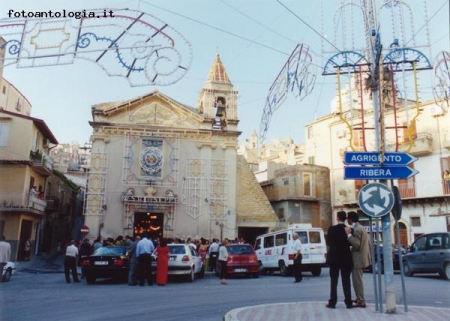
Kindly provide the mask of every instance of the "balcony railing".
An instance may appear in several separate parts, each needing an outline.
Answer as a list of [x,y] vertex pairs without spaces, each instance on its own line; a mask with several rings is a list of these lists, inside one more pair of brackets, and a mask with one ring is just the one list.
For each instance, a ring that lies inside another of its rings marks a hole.
[[34,197],[29,197],[28,194],[23,194],[19,192],[13,193],[0,193],[0,211],[15,211],[32,210],[40,212],[44,212],[47,205],[47,201]]
[[[431,154],[433,151],[433,136],[429,133],[423,132],[418,134],[414,141],[412,146],[410,149],[410,143],[407,141],[400,143],[397,151],[402,152],[407,152],[412,155],[416,156],[427,155]],[[392,143],[388,143],[388,151],[396,151],[396,144]]]
[[37,150],[33,151],[30,151],[30,159],[33,163],[34,166],[40,166],[51,172],[53,171],[53,164],[54,162],[52,158],[42,150]]

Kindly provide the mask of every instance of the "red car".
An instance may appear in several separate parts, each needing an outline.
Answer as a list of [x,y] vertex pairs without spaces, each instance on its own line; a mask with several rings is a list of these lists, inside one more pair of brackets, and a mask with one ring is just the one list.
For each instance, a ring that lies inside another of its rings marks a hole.
[[259,275],[259,268],[256,254],[253,248],[250,244],[229,244],[225,247],[227,247],[228,254],[227,267],[227,271],[228,275],[235,275],[235,274],[252,276],[258,279]]

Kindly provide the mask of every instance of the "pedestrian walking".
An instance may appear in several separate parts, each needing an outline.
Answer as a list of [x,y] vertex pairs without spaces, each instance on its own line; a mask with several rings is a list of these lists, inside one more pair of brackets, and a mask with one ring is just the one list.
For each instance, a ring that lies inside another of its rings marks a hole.
[[153,285],[152,276],[151,255],[154,250],[154,246],[152,241],[147,238],[147,234],[144,233],[141,240],[138,242],[136,250],[138,259],[138,271],[139,285],[144,286],[146,279],[149,285]]
[[5,241],[5,237],[4,235],[0,235],[0,282],[4,281],[3,280],[3,270],[5,266],[10,260],[11,251],[11,247],[9,243]]
[[65,278],[67,283],[71,283],[70,276],[70,271],[72,274],[74,284],[75,283],[80,282],[78,278],[77,267],[78,248],[75,245],[75,241],[71,239],[69,247],[67,247],[65,256],[64,260],[64,264]]

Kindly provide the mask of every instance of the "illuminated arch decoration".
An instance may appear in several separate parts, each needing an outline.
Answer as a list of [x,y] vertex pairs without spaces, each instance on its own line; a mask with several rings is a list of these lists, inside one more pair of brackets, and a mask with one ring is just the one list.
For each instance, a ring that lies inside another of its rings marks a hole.
[[88,60],[97,64],[110,76],[122,77],[128,80],[130,86],[165,85],[173,84],[182,78],[188,70],[192,60],[191,45],[182,35],[166,23],[151,15],[144,12],[125,9],[112,10],[114,17],[103,17],[104,9],[91,10],[102,18],[85,17],[80,19],[52,18],[26,19],[5,19],[0,22],[0,34],[6,41],[0,45],[0,49],[6,49],[5,66],[16,64],[17,68],[28,68],[40,66],[52,66],[68,64],[72,64],[76,58]]
[[436,103],[446,112],[449,110],[450,104],[450,52],[445,51],[438,54],[438,61],[435,65],[435,80],[438,84],[434,85],[433,92]]
[[316,76],[316,71],[314,66],[312,63],[312,57],[309,51],[309,46],[299,43],[293,51],[275,80],[269,89],[269,90],[260,125],[260,142],[262,143],[266,136],[273,113],[277,110],[286,99],[289,92],[292,92],[295,98],[299,97],[302,101],[306,96],[310,94],[314,87]]
[[418,50],[411,48],[402,48],[400,49],[395,49],[391,51],[387,54],[383,60],[383,64],[390,65],[394,67],[394,71],[407,71],[422,70],[433,69],[432,65],[427,57],[423,53]]
[[338,73],[337,68],[340,74],[360,72],[363,65],[367,67],[364,69],[368,69],[369,64],[366,58],[360,53],[356,51],[345,51],[336,54],[329,58],[324,67],[322,75],[337,75]]

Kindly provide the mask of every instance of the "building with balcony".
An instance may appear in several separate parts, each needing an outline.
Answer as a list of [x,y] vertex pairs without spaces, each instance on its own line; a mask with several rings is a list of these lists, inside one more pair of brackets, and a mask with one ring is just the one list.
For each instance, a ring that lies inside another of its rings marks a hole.
[[[409,178],[393,180],[393,184],[399,188],[402,200],[402,214],[399,222],[401,243],[405,245],[412,243],[416,237],[424,233],[450,230],[450,189],[444,184],[443,173],[450,168],[450,153],[448,145],[450,114],[433,101],[419,102],[400,99],[394,91],[383,91],[380,110],[380,130],[383,134],[383,138],[380,142],[386,152],[406,152],[418,159],[409,165],[420,173]],[[344,169],[343,156],[346,151],[376,151],[376,143],[373,104],[368,90],[359,91],[360,86],[356,78],[352,78],[351,82],[332,103],[330,114],[308,124],[305,131],[306,141],[305,158],[309,163],[328,167],[330,171],[331,197],[334,212],[341,210],[359,210],[358,194],[361,187],[371,181],[365,180],[344,180]],[[392,240],[396,235],[393,231]]]
[[[0,233],[4,234],[7,241],[11,244],[12,252],[12,260],[23,260],[23,245],[29,237],[33,242],[38,241],[41,235],[42,221],[47,204],[45,196],[46,179],[53,173],[53,161],[49,154],[50,144],[58,144],[58,142],[44,121],[30,116],[5,110],[0,110]],[[32,187],[36,188],[31,192]]]

